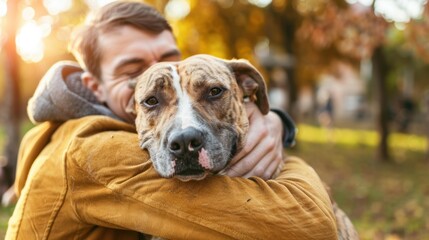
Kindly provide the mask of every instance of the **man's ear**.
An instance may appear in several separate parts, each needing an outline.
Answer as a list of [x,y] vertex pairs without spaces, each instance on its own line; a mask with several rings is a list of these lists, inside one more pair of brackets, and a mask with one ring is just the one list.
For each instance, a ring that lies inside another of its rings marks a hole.
[[134,94],[133,95],[129,101],[127,105],[125,110],[126,112],[134,115],[135,117],[137,114],[137,113],[135,109],[136,105],[135,107],[135,103]]
[[87,88],[94,94],[98,101],[102,103],[107,101],[106,96],[104,91],[102,87],[101,86],[100,80],[94,76],[90,73],[86,71],[84,72],[83,72],[81,76],[82,84]]
[[[137,115],[135,103],[135,95],[133,92],[133,94],[127,105],[125,110],[126,112],[134,115],[135,116]],[[137,84],[138,78],[132,78],[128,80],[128,87],[131,89],[135,90]]]
[[244,60],[231,60],[226,62],[235,74],[236,81],[242,90],[245,98],[249,98],[249,100],[255,102],[262,114],[267,114],[269,111],[269,104],[267,94],[266,85],[264,80],[262,76],[248,61]]

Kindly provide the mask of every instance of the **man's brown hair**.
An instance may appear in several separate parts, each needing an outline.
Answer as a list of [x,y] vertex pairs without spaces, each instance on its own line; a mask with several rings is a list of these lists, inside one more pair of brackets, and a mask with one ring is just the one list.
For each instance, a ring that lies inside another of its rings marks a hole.
[[160,33],[165,30],[173,31],[171,27],[167,21],[157,10],[150,6],[141,2],[125,1],[117,1],[106,5],[98,10],[94,15],[89,15],[85,24],[73,34],[69,48],[84,69],[89,72],[101,81],[101,72],[100,65],[102,54],[102,49],[100,49],[98,38],[101,34],[114,28],[119,26],[128,25],[144,31],[150,31],[156,33]]

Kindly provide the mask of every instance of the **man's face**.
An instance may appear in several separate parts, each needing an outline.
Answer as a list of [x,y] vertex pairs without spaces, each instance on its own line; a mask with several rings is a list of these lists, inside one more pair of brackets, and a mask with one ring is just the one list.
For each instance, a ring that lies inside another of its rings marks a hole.
[[142,30],[129,26],[120,26],[101,34],[99,41],[102,53],[100,65],[101,69],[101,80],[96,87],[90,87],[97,97],[99,101],[106,103],[111,110],[118,116],[124,120],[130,122],[134,122],[134,116],[126,112],[126,108],[134,90],[128,86],[128,80],[136,77],[152,65],[158,62],[167,61],[179,61],[181,56],[172,33],[166,30],[158,34]]

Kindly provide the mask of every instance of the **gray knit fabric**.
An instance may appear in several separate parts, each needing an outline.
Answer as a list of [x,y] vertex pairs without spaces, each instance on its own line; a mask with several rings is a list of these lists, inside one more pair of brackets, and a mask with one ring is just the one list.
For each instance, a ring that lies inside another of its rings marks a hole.
[[27,110],[29,118],[34,124],[48,121],[61,122],[90,115],[106,115],[118,119],[109,109],[97,101],[93,93],[82,84],[80,77],[83,71],[76,62],[69,61],[61,61],[52,66],[40,82],[34,94],[28,102]]

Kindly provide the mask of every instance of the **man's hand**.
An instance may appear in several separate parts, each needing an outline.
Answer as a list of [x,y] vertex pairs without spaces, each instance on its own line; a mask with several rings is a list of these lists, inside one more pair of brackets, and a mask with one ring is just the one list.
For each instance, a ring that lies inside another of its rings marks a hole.
[[254,103],[246,103],[246,109],[249,120],[249,129],[244,147],[232,160],[233,165],[226,170],[226,175],[233,177],[240,176],[247,178],[253,176],[258,176],[266,180],[271,178],[283,162],[283,145],[282,141],[283,127],[281,120],[275,113],[270,112],[266,115],[262,115],[262,114]]

